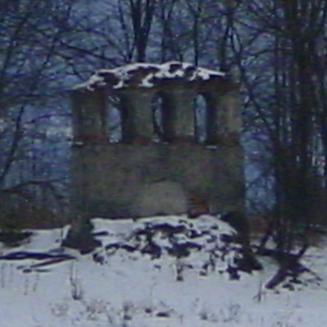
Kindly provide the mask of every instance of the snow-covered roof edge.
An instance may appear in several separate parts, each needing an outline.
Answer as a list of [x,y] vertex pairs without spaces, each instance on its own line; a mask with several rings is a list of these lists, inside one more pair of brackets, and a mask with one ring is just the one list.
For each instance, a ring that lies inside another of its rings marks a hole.
[[98,70],[85,82],[74,87],[74,89],[82,89],[93,90],[97,88],[106,87],[116,90],[132,86],[136,87],[149,88],[154,87],[164,81],[171,80],[181,80],[187,82],[201,82],[226,78],[226,74],[223,72],[195,66],[189,63],[174,61],[163,63],[164,64],[138,63],[130,64],[111,69],[102,69]]

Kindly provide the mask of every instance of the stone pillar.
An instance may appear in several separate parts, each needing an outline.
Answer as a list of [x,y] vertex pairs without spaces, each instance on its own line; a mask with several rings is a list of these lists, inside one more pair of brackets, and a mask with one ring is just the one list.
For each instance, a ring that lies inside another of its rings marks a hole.
[[177,89],[172,89],[169,93],[165,94],[165,98],[168,100],[164,102],[164,128],[167,139],[172,140],[195,140],[195,116],[193,102],[196,94],[191,90],[179,88],[175,88]]
[[147,92],[141,89],[133,91],[127,91],[121,96],[122,102],[122,138],[123,142],[136,142],[145,143],[152,140],[154,136],[154,128],[152,106],[152,100],[153,92]]
[[205,96],[207,102],[206,115],[206,129],[207,127],[205,143],[210,144],[217,144],[218,136],[218,130],[217,111],[219,110],[218,105],[218,97],[215,93],[213,94],[209,94]]
[[240,102],[238,90],[234,90],[223,94],[210,94],[208,97],[207,124],[208,128],[207,137],[207,143],[212,144],[236,144],[240,142],[241,124]]
[[106,142],[107,138],[106,117],[107,103],[105,94],[100,91],[92,91],[84,89],[73,90],[71,95],[72,105],[73,127],[74,142],[93,143]]

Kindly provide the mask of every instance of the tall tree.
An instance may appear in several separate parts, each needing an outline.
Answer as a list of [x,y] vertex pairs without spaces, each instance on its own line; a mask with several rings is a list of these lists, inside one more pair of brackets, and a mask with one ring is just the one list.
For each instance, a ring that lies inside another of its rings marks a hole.
[[[41,180],[35,180],[35,169],[36,157],[31,154],[32,138],[39,138],[40,134],[32,133],[32,127],[37,120],[34,114],[37,110],[49,102],[49,96],[55,97],[61,84],[59,79],[62,67],[62,62],[58,60],[57,53],[60,41],[64,33],[69,33],[67,26],[74,1],[55,1],[48,3],[41,1],[22,1],[2,1],[0,7],[1,22],[0,27],[0,40],[1,44],[0,57],[0,116],[1,122],[0,143],[1,147],[0,164],[0,193],[9,192],[24,195],[23,189],[27,187],[45,186],[51,188],[49,181]],[[37,116],[50,117],[49,113],[42,112]],[[25,167],[25,172],[22,174],[18,171],[21,166]],[[35,159],[33,164],[31,165],[31,158]],[[32,170],[26,169],[28,165]]]

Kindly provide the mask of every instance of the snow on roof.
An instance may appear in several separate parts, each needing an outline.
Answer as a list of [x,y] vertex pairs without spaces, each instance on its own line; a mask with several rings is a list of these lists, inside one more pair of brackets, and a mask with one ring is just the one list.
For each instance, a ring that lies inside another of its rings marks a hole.
[[174,61],[173,61],[162,64],[138,63],[130,64],[112,69],[102,69],[98,70],[84,83],[77,85],[74,89],[81,89],[85,88],[89,90],[93,90],[99,87],[107,87],[113,89],[120,89],[131,86],[137,87],[150,88],[155,86],[164,81],[171,80],[181,80],[187,82],[193,82],[215,80],[224,78],[226,75],[224,72],[212,70],[195,66],[189,63]]

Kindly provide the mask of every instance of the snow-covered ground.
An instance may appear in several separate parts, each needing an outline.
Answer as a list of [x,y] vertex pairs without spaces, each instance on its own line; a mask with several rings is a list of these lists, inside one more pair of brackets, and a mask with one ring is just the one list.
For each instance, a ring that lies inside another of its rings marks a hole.
[[[113,221],[93,219],[98,238],[105,246],[90,255],[80,255],[77,251],[65,249],[63,253],[73,255],[74,259],[50,265],[34,265],[44,262],[39,260],[0,260],[0,327],[117,327],[182,326],[195,327],[216,326],[269,327],[318,327],[327,325],[326,301],[327,297],[327,261],[324,244],[311,248],[305,258],[306,265],[319,274],[322,280],[319,286],[317,282],[308,282],[313,276],[307,275],[308,285],[299,285],[294,292],[281,287],[274,291],[264,290],[264,284],[276,271],[276,264],[268,259],[263,259],[264,270],[250,274],[242,273],[239,280],[231,280],[225,269],[237,253],[237,249],[231,245],[228,255],[216,259],[217,266],[213,267],[204,272],[202,268],[208,257],[210,248],[214,244],[219,245],[219,237],[213,241],[212,234],[194,235],[202,249],[194,249],[190,256],[175,257],[163,251],[158,257],[136,251],[128,251],[128,247],[118,249],[109,245],[120,244],[135,246],[135,242],[142,242],[142,234],[138,239],[134,237],[142,226],[151,225],[153,218],[137,222],[131,220]],[[0,254],[5,255],[17,251],[38,251],[54,253],[60,253],[59,243],[67,231],[67,227],[63,229],[33,231],[33,236],[24,244],[11,249],[0,244]],[[162,223],[169,221],[171,226],[188,225],[195,231],[215,230],[217,236],[233,234],[233,230],[215,217],[204,216],[196,220],[188,220],[185,216],[160,218]],[[165,232],[161,231],[156,237],[156,241],[162,249],[170,249]],[[180,234],[181,241],[185,241]]]

